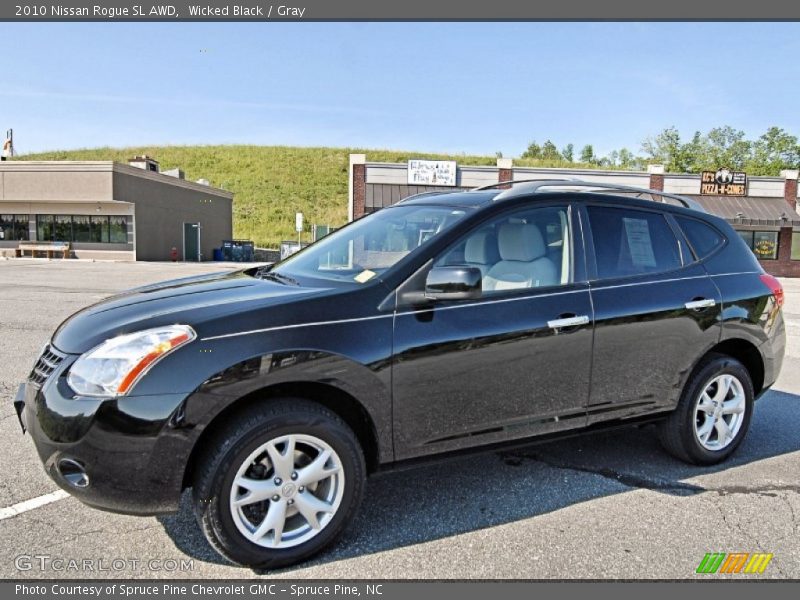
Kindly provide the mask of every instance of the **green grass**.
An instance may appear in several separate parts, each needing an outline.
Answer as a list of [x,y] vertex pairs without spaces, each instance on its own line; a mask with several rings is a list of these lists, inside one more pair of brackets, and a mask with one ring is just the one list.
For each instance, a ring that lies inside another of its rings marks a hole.
[[[342,148],[229,145],[214,146],[165,146],[85,149],[48,152],[18,156],[18,160],[110,160],[125,162],[134,155],[146,154],[159,161],[162,170],[178,167],[184,170],[188,180],[208,179],[212,185],[234,193],[234,237],[254,240],[259,247],[277,247],[281,240],[297,239],[294,229],[295,212],[303,212],[308,231],[312,223],[339,226],[347,221],[347,202],[349,153],[365,153],[370,162],[405,162],[410,158],[456,160],[461,165],[497,165],[495,156],[448,155],[417,152]],[[592,166],[576,163],[514,159],[515,166],[592,168]],[[310,234],[306,233],[303,239],[310,239]]]

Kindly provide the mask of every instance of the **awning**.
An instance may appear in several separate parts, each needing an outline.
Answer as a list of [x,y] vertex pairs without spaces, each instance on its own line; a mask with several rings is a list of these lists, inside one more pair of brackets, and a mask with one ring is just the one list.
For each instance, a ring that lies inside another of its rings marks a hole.
[[708,212],[724,218],[733,224],[750,225],[789,226],[800,226],[800,215],[781,197],[743,197],[727,196],[691,195]]

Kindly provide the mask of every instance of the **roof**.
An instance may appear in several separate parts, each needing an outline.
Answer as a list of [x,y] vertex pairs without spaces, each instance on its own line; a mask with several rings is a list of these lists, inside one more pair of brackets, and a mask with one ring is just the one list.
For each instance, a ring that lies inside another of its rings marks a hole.
[[120,173],[154,181],[164,184],[188,189],[229,199],[233,198],[232,192],[211,186],[207,186],[202,184],[161,173],[148,170],[113,161],[39,161],[13,160],[0,162],[0,172],[29,172],[66,173],[101,172]]
[[691,196],[708,212],[735,223],[746,225],[768,225],[772,226],[787,225],[800,225],[800,215],[781,197],[747,197],[725,196],[696,196]]

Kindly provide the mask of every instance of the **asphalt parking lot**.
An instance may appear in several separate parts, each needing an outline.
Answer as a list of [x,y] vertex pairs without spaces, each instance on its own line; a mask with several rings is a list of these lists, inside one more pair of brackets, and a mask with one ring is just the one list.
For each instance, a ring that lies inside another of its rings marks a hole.
[[[369,483],[359,518],[335,547],[298,568],[262,575],[296,578],[691,578],[706,552],[765,552],[775,554],[763,577],[800,579],[800,280],[784,280],[789,346],[779,383],[757,405],[750,433],[733,460],[713,468],[689,467],[663,454],[650,428],[633,429],[566,440],[508,453],[489,453],[375,477]],[[11,402],[19,382],[25,379],[37,353],[61,320],[78,309],[122,289],[169,278],[225,269],[220,265],[66,262],[38,260],[0,260],[0,517],[0,575],[4,578],[73,577],[253,577],[254,572],[226,564],[207,544],[195,525],[186,496],[178,515],[156,518],[127,517],[94,510],[67,496],[9,517],[8,507],[56,492],[58,488],[44,473],[30,439],[22,435]],[[96,570],[53,570],[53,559],[89,560]],[[182,559],[189,570],[172,570]]]

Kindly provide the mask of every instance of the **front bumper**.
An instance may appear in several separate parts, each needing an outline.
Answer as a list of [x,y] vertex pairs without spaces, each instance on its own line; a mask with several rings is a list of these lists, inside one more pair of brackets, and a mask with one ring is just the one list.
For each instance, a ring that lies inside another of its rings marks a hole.
[[[86,504],[114,512],[149,515],[173,512],[177,510],[183,485],[183,474],[195,439],[191,428],[183,428],[175,415],[179,413],[186,394],[173,394],[105,399],[76,397],[67,384],[64,374],[75,357],[69,357],[40,387],[29,381],[19,387],[14,403],[23,431],[29,433],[47,473],[59,486]],[[62,471],[61,466],[79,464],[85,472],[89,484],[78,488]]]

